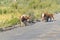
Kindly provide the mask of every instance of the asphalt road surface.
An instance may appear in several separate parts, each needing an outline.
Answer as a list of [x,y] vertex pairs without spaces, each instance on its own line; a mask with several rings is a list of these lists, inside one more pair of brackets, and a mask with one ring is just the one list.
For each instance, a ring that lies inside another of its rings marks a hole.
[[60,40],[60,14],[56,14],[55,16],[55,20],[57,21],[51,22],[38,22],[33,25],[24,27],[18,27],[14,29],[8,31],[0,32],[0,40]]

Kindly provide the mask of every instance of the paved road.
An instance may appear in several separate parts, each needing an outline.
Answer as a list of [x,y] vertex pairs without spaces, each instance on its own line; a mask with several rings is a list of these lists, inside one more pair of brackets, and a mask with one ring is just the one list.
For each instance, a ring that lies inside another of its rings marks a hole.
[[7,31],[3,32],[0,32],[0,40],[60,40],[60,14],[56,14],[55,17],[56,21],[52,22],[39,22],[33,25],[24,27],[19,27],[12,30]]

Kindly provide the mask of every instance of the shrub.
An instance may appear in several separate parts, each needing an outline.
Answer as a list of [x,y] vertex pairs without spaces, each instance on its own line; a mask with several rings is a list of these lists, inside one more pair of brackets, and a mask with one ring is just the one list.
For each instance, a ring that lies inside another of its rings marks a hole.
[[11,19],[9,22],[8,20],[8,24],[10,24],[10,26],[18,24],[20,21],[18,18],[15,18]]

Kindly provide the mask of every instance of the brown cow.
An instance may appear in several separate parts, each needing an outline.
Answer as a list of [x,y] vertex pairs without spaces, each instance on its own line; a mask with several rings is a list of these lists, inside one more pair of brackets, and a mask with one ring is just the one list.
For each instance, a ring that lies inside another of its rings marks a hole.
[[21,20],[24,24],[26,27],[28,20],[29,22],[30,16],[26,15],[22,15],[21,18]]
[[[54,21],[54,17],[53,14],[43,13],[42,16],[42,21],[46,20],[44,21],[47,21],[45,22],[52,21],[52,18]],[[50,20],[49,21],[49,19],[50,19]]]

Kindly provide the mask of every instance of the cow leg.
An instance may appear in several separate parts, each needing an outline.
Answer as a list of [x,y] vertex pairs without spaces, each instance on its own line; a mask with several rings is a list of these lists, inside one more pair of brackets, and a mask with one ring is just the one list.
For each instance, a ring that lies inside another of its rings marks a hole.
[[49,21],[49,17],[46,17],[45,21],[46,20],[47,23]]
[[27,26],[27,21],[24,21],[24,25]]

